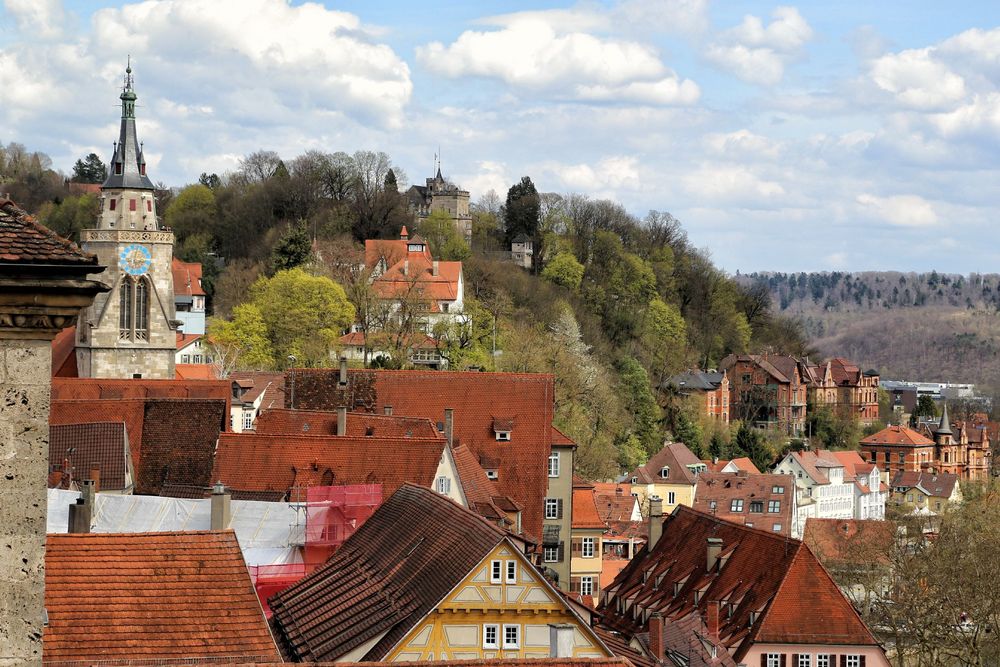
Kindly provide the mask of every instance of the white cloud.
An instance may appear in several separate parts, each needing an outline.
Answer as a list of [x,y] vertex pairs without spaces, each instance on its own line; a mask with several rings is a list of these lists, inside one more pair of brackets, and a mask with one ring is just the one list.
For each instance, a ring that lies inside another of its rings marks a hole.
[[3,4],[5,9],[14,19],[17,24],[19,31],[29,34],[36,39],[50,39],[60,36],[63,30],[63,25],[66,19],[61,0],[4,0]]
[[703,165],[682,178],[682,182],[688,193],[714,205],[726,204],[751,208],[762,205],[773,206],[776,199],[785,195],[785,189],[780,183],[760,177],[747,166],[732,164]]
[[708,28],[708,0],[624,0],[612,12],[611,19],[617,23],[624,29],[630,29],[636,32],[665,32],[689,37],[701,34]]
[[472,76],[497,79],[512,87],[557,98],[607,102],[635,102],[645,104],[693,104],[701,93],[694,82],[680,77],[663,63],[655,49],[639,42],[599,37],[579,30],[584,27],[594,27],[585,14],[572,13],[573,21],[559,22],[560,12],[521,12],[484,20],[498,28],[491,30],[463,32],[451,45],[435,42],[417,48],[417,59],[425,67],[438,74],[453,78]]
[[588,163],[564,164],[550,162],[543,165],[543,170],[555,176],[564,189],[601,196],[608,196],[623,189],[638,190],[641,184],[638,158],[633,156],[621,155],[602,158],[593,165]]
[[857,196],[856,200],[862,211],[892,225],[903,227],[926,227],[936,225],[938,221],[938,216],[933,205],[918,195],[897,195],[886,197],[880,197],[866,192]]
[[769,138],[745,129],[727,133],[712,133],[707,135],[705,139],[706,146],[713,152],[719,155],[748,158],[754,159],[759,158],[773,159],[778,157],[781,149],[780,143]]
[[468,190],[473,201],[493,189],[501,198],[505,197],[507,191],[513,181],[506,164],[499,161],[477,161],[475,172],[463,174],[457,174],[455,179],[464,189]]
[[965,83],[962,77],[954,73],[944,64],[932,57],[930,49],[919,49],[881,56],[872,63],[870,71],[871,78],[881,89],[893,94],[902,105],[914,109],[931,110],[951,107],[966,95]]
[[813,35],[812,29],[795,7],[778,7],[772,13],[772,23],[765,25],[758,16],[747,15],[739,25],[722,33],[717,40],[707,46],[705,53],[708,60],[748,82],[765,85],[774,85],[781,81],[784,75],[785,66],[794,59],[800,57],[803,48]]

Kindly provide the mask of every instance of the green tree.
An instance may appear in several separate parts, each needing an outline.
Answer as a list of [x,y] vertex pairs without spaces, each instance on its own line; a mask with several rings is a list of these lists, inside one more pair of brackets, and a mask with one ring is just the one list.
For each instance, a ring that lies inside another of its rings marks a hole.
[[432,212],[419,223],[418,232],[428,243],[432,254],[435,258],[448,261],[463,261],[471,254],[468,246],[455,226],[454,221],[448,212],[440,209]]
[[234,370],[266,370],[274,367],[274,354],[268,335],[268,331],[260,310],[256,305],[249,303],[235,306],[231,321],[220,318],[210,318],[207,331],[214,353],[215,362],[219,368],[219,376],[225,378]]
[[583,278],[585,268],[571,252],[564,251],[557,254],[545,267],[541,274],[542,278],[573,291],[578,289]]
[[702,442],[702,433],[699,424],[688,416],[685,411],[681,410],[677,415],[674,438],[686,445],[691,452],[700,459],[704,458],[705,454]]
[[208,232],[213,232],[217,223],[218,215],[215,192],[201,183],[185,187],[171,202],[165,211],[164,218],[166,225],[172,229],[179,241],[192,234]]
[[651,369],[654,380],[657,384],[682,366],[687,344],[686,323],[677,307],[658,298],[654,298],[645,310],[639,343],[644,358]]
[[763,472],[769,470],[773,462],[774,454],[769,448],[764,434],[758,429],[752,428],[745,423],[741,423],[732,444],[732,451],[730,452],[733,457],[749,457],[756,467]]
[[354,320],[355,308],[348,300],[342,287],[329,278],[312,276],[300,268],[278,271],[272,278],[259,278],[250,291],[251,301],[260,310],[279,367],[290,365],[288,355],[295,355],[295,365],[312,366],[324,366],[331,362],[331,352],[342,333]]
[[911,418],[914,424],[919,420],[919,417],[924,416],[932,418],[937,416],[938,414],[937,408],[932,398],[927,395],[919,395],[916,405]]
[[301,221],[289,227],[271,252],[271,267],[273,273],[302,266],[309,261],[312,254],[312,243],[304,222]]
[[85,158],[77,160],[73,168],[72,181],[80,183],[103,183],[107,177],[107,167],[96,153],[90,153]]
[[398,192],[398,186],[396,176],[394,170],[390,168],[386,173],[384,181],[384,187],[387,192]]
[[80,230],[94,227],[100,211],[100,204],[97,197],[91,194],[64,197],[59,203],[47,202],[41,206],[38,217],[42,223],[60,235],[78,242]]
[[200,175],[198,180],[199,184],[203,185],[214,191],[219,189],[222,185],[222,181],[218,175],[214,173],[209,174],[209,173],[202,172]]
[[861,437],[861,424],[853,415],[846,411],[836,411],[827,406],[823,406],[810,411],[807,420],[807,432],[814,441],[822,448],[835,450],[852,449],[857,447]]
[[626,411],[633,417],[632,429],[647,457],[658,451],[662,446],[662,436],[659,429],[660,411],[650,387],[649,377],[644,367],[634,357],[624,357],[617,365],[621,387],[621,394]]
[[523,176],[519,183],[512,185],[508,192],[503,212],[507,244],[511,242],[513,238],[522,233],[533,239],[537,239],[540,220],[541,202],[539,195],[529,176]]

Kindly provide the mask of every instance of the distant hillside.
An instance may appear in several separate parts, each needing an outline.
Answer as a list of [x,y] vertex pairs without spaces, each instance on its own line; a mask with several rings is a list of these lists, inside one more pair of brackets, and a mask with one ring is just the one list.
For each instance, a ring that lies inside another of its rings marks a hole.
[[965,276],[951,274],[882,272],[834,273],[772,273],[741,275],[736,278],[745,285],[767,286],[777,311],[799,319],[818,352],[825,356],[844,356],[878,369],[889,377],[935,381],[970,382],[1000,390],[1000,274],[973,274]]

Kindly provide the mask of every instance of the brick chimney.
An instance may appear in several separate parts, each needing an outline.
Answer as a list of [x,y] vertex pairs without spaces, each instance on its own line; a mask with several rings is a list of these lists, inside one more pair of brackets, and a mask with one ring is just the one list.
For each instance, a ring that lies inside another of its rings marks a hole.
[[231,498],[230,494],[226,492],[224,484],[219,480],[213,487],[211,498],[211,511],[210,526],[211,530],[224,530],[228,528],[231,520],[230,502]]
[[385,405],[383,409],[383,412],[385,416],[391,416],[393,413],[393,406],[389,405]]
[[722,538],[710,537],[706,541],[706,572],[711,572],[718,562],[723,546]]
[[549,658],[572,658],[573,656],[575,626],[567,623],[560,624],[549,624],[550,646]]
[[663,642],[664,624],[662,616],[658,612],[654,612],[650,617],[648,624],[649,642],[650,651],[653,659],[657,664],[661,664],[665,658],[665,651]]
[[337,415],[336,434],[339,436],[345,436],[347,431],[347,406],[337,406]]
[[435,276],[439,276],[439,261],[437,260],[433,260],[432,265],[432,275]]
[[94,486],[94,491],[96,492],[100,491],[100,466],[95,464],[91,467],[89,477],[89,481],[92,481]]
[[714,642],[719,642],[720,618],[720,602],[715,600],[707,602],[706,615],[706,621],[707,633],[710,640]]
[[663,515],[662,504],[662,499],[658,496],[654,495],[649,498],[649,531],[648,551],[652,551],[658,542],[662,534]]
[[454,412],[454,408],[445,408],[444,434],[449,446],[452,446],[453,442]]
[[405,277],[409,275],[409,259],[405,260],[403,266],[402,273]]

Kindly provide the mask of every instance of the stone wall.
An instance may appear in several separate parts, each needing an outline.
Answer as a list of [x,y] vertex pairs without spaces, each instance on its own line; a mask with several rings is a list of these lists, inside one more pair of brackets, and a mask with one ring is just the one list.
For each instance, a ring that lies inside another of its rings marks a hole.
[[42,644],[41,628],[44,608],[44,546],[46,530],[46,495],[48,464],[48,424],[51,366],[50,340],[0,340],[0,505],[3,515],[0,525],[0,666],[41,664]]

